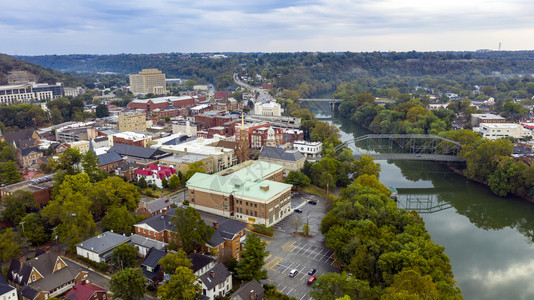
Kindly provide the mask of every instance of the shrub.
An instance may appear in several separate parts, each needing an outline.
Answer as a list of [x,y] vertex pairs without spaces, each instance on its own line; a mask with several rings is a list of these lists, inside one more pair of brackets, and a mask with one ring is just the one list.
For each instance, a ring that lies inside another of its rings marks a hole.
[[252,231],[255,232],[266,235],[271,236],[273,236],[274,230],[274,228],[272,227],[267,227],[266,225],[262,224],[254,224],[253,227]]

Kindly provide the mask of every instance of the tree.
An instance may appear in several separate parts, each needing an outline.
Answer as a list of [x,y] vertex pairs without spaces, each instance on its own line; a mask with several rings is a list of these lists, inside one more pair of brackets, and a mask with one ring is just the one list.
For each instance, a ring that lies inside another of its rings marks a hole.
[[286,183],[294,185],[302,188],[308,186],[311,182],[311,181],[306,175],[299,171],[290,171],[288,175],[284,181]]
[[301,217],[299,215],[295,215],[290,221],[290,224],[294,229],[295,232],[297,232],[299,227],[300,227],[301,221]]
[[313,291],[310,292],[310,296],[318,300],[329,300],[344,297],[342,296],[348,295],[352,299],[379,299],[379,289],[371,289],[368,282],[362,280],[358,280],[352,276],[348,276],[346,272],[342,273],[327,273],[318,277],[317,281],[313,286]]
[[198,277],[194,274],[192,269],[182,266],[178,266],[175,271],[170,280],[166,282],[158,288],[157,294],[158,298],[165,299],[173,300],[196,299],[201,295],[202,288],[198,282]]
[[137,252],[136,248],[132,245],[128,244],[121,244],[114,249],[111,258],[112,264],[117,268],[123,269],[128,268],[134,267],[135,263],[137,259]]
[[367,154],[363,155],[359,159],[354,161],[354,170],[356,174],[355,178],[356,177],[366,174],[369,175],[373,175],[377,178],[379,178],[381,167],[379,163],[374,162],[374,158],[371,156]]
[[87,152],[81,155],[81,165],[85,173],[89,175],[91,182],[95,183],[104,179],[109,175],[106,172],[99,168],[99,159],[93,151],[85,151]]
[[145,188],[148,186],[146,179],[143,177],[141,177],[138,181],[138,185],[139,187],[144,189]]
[[332,124],[325,122],[320,121],[318,122],[317,122],[314,129],[312,130],[311,135],[312,140],[324,142],[327,139],[333,137],[337,139],[341,138],[340,130],[333,124]]
[[208,241],[209,241],[214,232],[213,228],[205,223],[201,218],[199,212],[193,208],[189,207],[183,209],[178,209],[175,211],[175,215],[171,220],[175,226],[176,230],[174,236],[180,243],[181,248],[187,253],[191,253],[195,250],[199,249]]
[[108,107],[104,104],[99,104],[96,108],[96,116],[97,118],[101,118],[108,117],[109,116],[109,112]]
[[120,271],[113,276],[110,281],[110,291],[114,293],[114,298],[119,298],[125,300],[138,300],[143,298],[146,281],[145,277],[140,269],[128,268]]
[[267,279],[267,270],[262,269],[264,262],[265,256],[266,258],[269,252],[265,250],[266,243],[261,240],[256,234],[248,234],[245,242],[243,248],[242,257],[239,262],[236,268],[236,277],[244,281],[249,281],[253,279],[259,280],[263,279]]
[[81,154],[77,148],[67,148],[63,153],[59,155],[57,162],[58,162],[58,167],[61,169],[66,171],[68,175],[73,175],[77,173],[78,173],[78,171],[75,167],[75,165],[81,161],[82,154],[81,156]]
[[0,262],[5,262],[10,260],[16,256],[20,252],[19,243],[17,242],[16,235],[12,230],[12,228],[7,228],[0,236]]
[[180,178],[175,174],[174,174],[170,177],[168,185],[170,189],[175,189],[179,187],[181,183]]
[[380,298],[386,300],[403,299],[439,299],[440,295],[437,288],[437,284],[433,282],[432,277],[429,275],[422,276],[420,272],[417,269],[405,268],[403,270],[394,276],[394,282],[390,287],[386,288],[386,294]]
[[22,177],[18,170],[18,168],[17,164],[13,161],[5,161],[7,162],[0,163],[0,183],[8,185],[11,184],[22,181]]
[[206,167],[203,161],[198,161],[190,164],[189,163],[188,169],[184,175],[183,179],[182,180],[182,185],[186,185],[184,184],[196,173],[205,173],[206,171]]
[[21,233],[24,238],[28,239],[28,241],[34,245],[38,245],[49,240],[50,238],[50,233],[46,230],[45,223],[43,219],[39,214],[35,213],[31,213],[25,216],[19,223],[18,229]]
[[169,187],[167,179],[165,176],[163,176],[162,181],[162,186],[163,188],[167,188]]
[[304,224],[302,228],[303,233],[307,236],[308,236],[310,232],[310,228],[308,224]]
[[125,206],[130,212],[137,208],[141,196],[140,195],[136,187],[132,184],[125,182],[121,177],[109,177],[95,184],[89,193],[89,198],[93,200],[93,204],[91,208],[92,212],[96,215],[102,215],[111,207],[116,207]]
[[135,232],[133,226],[136,222],[134,217],[128,210],[124,205],[119,207],[111,207],[108,211],[106,215],[102,220],[102,226],[104,230],[110,230],[117,233],[128,234]]
[[12,194],[5,196],[0,200],[0,204],[5,208],[1,212],[2,218],[4,221],[11,222],[16,226],[19,224],[20,220],[26,216],[29,212],[36,211],[40,208],[37,202],[35,202],[33,194],[27,191],[17,190]]
[[163,269],[167,274],[175,274],[177,268],[182,267],[191,268],[192,264],[191,260],[187,258],[187,254],[180,248],[177,252],[173,253],[168,253],[161,259],[159,263]]

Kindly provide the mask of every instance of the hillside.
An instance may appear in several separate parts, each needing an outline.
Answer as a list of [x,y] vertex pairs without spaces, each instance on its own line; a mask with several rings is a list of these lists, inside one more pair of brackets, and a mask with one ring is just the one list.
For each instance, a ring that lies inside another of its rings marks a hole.
[[63,73],[31,63],[25,61],[5,54],[0,54],[0,85],[5,85],[25,83],[29,81],[54,84],[57,82],[63,82],[65,86],[78,86],[83,85],[81,79],[71,75]]

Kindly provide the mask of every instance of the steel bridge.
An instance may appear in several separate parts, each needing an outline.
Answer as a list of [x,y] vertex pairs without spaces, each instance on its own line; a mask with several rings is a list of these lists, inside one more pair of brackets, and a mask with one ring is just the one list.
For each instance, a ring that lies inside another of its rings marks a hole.
[[366,154],[373,156],[376,160],[420,160],[437,161],[460,162],[465,161],[458,156],[461,146],[458,142],[434,135],[422,134],[370,134],[361,136],[345,142],[335,148],[337,153],[346,147],[353,151],[354,156],[357,158]]

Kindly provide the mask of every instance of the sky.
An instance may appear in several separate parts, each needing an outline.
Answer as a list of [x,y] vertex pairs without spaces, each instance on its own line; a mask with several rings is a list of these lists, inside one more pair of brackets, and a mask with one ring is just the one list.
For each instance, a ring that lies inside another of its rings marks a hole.
[[379,51],[473,51],[479,49],[498,50],[500,42],[502,50],[533,50],[534,44],[534,1],[522,0],[319,0],[312,1],[270,0],[199,0],[195,1],[143,0],[0,0],[0,52],[12,55],[149,53],[183,52],[247,52],[350,51],[356,52]]

